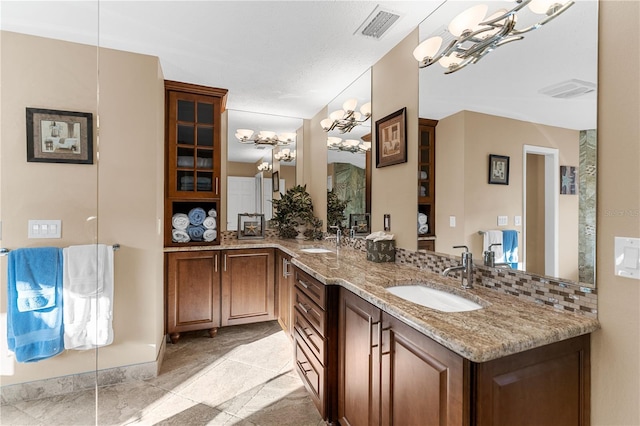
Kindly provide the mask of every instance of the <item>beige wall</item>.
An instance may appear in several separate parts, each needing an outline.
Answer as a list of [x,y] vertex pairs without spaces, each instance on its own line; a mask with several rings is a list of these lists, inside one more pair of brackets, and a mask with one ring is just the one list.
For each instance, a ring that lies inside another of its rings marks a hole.
[[[598,316],[603,328],[592,335],[592,425],[639,425],[640,420],[640,281],[614,276],[614,237],[619,236],[640,238],[640,58],[638,46],[640,42],[640,1],[600,1],[598,103],[598,198],[597,255]],[[619,58],[624,58],[622,66]]]
[[[2,32],[2,126],[1,133],[2,157],[0,161],[3,186],[1,191],[3,228],[2,245],[9,248],[100,243],[119,243],[123,247],[115,254],[114,343],[99,350],[98,365],[100,369],[155,361],[163,340],[162,197],[163,159],[163,79],[157,58],[100,49],[100,105],[96,98],[98,83],[96,69],[98,50],[93,47],[12,33]],[[96,152],[100,152],[100,160],[91,165],[32,163],[26,161],[25,138],[25,106],[87,112],[100,115],[100,135],[94,134]],[[90,371],[96,367],[96,351],[67,351],[59,356],[33,364],[16,364],[14,375],[2,376],[2,385]],[[27,219],[62,219],[62,238],[58,240],[27,239]],[[6,262],[2,262],[0,304],[2,312],[6,312]],[[34,57],[41,63],[59,65],[51,67],[34,66]]]
[[[296,185],[296,166],[287,166],[280,162],[279,173],[279,178],[285,180],[285,186],[284,191],[291,189],[292,187]],[[283,191],[283,188],[280,189]]]
[[[467,245],[477,260],[482,258],[482,237],[477,231],[492,229],[515,229],[522,232],[522,226],[514,227],[514,215],[523,216],[523,145],[530,145],[559,149],[559,160],[561,165],[578,166],[579,131],[548,126],[468,111],[464,111],[440,120],[436,128],[436,251],[458,255],[461,249],[453,249],[453,245]],[[577,280],[578,248],[578,195],[561,195],[559,199],[560,235],[560,277]],[[488,154],[504,155],[510,157],[509,185],[488,185]],[[505,227],[497,227],[497,215],[508,215],[509,224]],[[456,216],[456,228],[449,227],[449,216]],[[521,260],[527,255],[520,244]]]
[[227,176],[253,177],[257,174],[258,170],[257,169],[257,165],[253,163],[229,162],[227,162]]
[[[323,221],[323,230],[326,230],[327,204],[326,170],[327,158],[327,150],[326,145],[327,135],[322,128],[320,121],[328,116],[326,107],[309,120],[305,120],[305,137],[303,143],[303,166],[304,184],[306,184],[307,191],[311,196],[313,201],[314,215]],[[300,158],[297,157],[298,167],[301,163]]]
[[[407,120],[407,155],[408,159],[406,163],[380,168],[372,168],[372,231],[382,230],[384,214],[391,214],[391,231],[395,236],[397,247],[413,250],[417,250],[417,210],[418,182],[417,178],[418,132],[418,68],[412,53],[418,42],[419,34],[417,28],[372,67],[372,116],[371,121],[373,129],[372,141],[376,140],[375,129],[376,121],[405,107]],[[375,142],[372,145],[372,158],[375,163]]]

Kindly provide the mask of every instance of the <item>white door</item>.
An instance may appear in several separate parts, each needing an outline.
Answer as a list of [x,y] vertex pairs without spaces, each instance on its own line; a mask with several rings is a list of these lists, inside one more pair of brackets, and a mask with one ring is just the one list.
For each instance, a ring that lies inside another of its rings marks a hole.
[[236,232],[238,223],[238,213],[256,213],[256,194],[255,185],[256,179],[252,177],[241,177],[229,176],[227,179],[227,230]]

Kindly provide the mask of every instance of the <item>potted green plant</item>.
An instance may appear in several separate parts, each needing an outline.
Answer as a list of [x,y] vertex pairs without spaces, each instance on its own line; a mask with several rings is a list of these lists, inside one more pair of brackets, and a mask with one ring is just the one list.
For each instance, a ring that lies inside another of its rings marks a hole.
[[280,199],[272,200],[275,211],[272,222],[281,238],[297,238],[301,231],[307,239],[320,239],[322,235],[321,229],[322,225],[322,221],[314,216],[313,211],[313,206],[310,194],[306,190],[306,185],[297,185],[289,189]]
[[[350,200],[341,200],[335,192],[332,190],[327,192],[327,223],[328,227],[337,226],[341,228],[344,233],[346,229],[345,224],[347,218],[344,212]],[[335,233],[335,229],[328,228],[328,232]]]

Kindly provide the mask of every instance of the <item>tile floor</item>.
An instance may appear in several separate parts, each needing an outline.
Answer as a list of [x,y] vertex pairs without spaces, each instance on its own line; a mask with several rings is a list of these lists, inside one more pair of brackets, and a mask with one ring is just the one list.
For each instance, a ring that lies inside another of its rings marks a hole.
[[0,407],[0,425],[7,425],[158,425],[314,425],[325,425],[292,366],[292,345],[276,321],[241,326],[221,328],[217,336],[211,340],[206,333],[186,333],[177,344],[168,344],[161,371],[157,378],[144,381],[135,381],[98,388],[97,404],[94,390],[30,401],[26,401]]

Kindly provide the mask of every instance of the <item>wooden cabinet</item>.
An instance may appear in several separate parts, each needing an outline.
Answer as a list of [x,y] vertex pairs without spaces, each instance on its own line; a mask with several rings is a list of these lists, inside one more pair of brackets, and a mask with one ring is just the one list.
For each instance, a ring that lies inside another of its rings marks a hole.
[[341,425],[428,425],[463,424],[464,406],[463,379],[464,359],[346,290],[341,289],[339,319],[339,371],[338,412]]
[[309,393],[312,400],[324,419],[331,421],[336,418],[337,398],[336,386],[337,374],[336,317],[337,287],[324,285],[299,269],[294,268],[295,282],[293,297],[293,316],[292,320],[294,341],[294,355],[295,367]]
[[219,252],[213,251],[198,251],[196,252],[174,252],[166,254],[166,299],[167,331],[173,343],[177,342],[181,332],[209,329],[211,337],[215,335],[220,324],[220,276],[218,271],[219,259]]
[[589,425],[590,399],[589,334],[483,363],[473,363],[437,343],[416,330],[346,290],[340,289],[338,328],[339,334],[338,420],[343,425],[577,425]]
[[292,299],[294,283],[294,274],[292,270],[291,256],[277,249],[276,254],[276,291],[277,313],[278,321],[282,328],[286,333],[288,337],[291,337],[292,329]]
[[221,279],[221,325],[224,326],[251,323],[275,319],[274,253],[274,249],[249,249],[227,250],[223,252]]
[[220,172],[221,162],[221,115],[225,107],[227,90],[165,80],[165,124],[166,151],[165,160],[165,246],[215,244],[219,243],[219,236],[212,240],[210,233],[205,240],[196,233],[190,233],[191,241],[173,236],[172,217],[178,213],[186,214],[193,208],[200,207],[207,211],[220,209],[221,176]]
[[[418,212],[427,216],[427,228],[421,227],[418,223],[418,249],[430,249],[433,244],[432,239],[435,234],[435,171],[436,128],[437,120],[419,118],[419,125],[418,169]],[[426,239],[430,236],[431,240]]]

